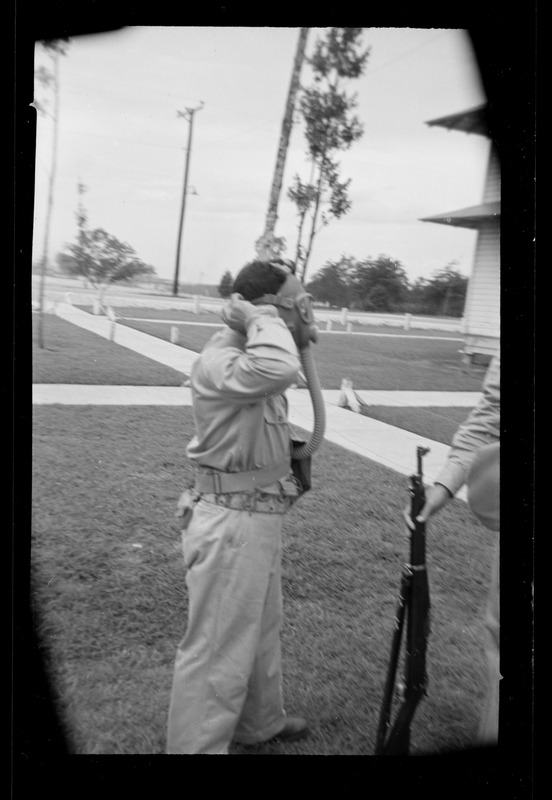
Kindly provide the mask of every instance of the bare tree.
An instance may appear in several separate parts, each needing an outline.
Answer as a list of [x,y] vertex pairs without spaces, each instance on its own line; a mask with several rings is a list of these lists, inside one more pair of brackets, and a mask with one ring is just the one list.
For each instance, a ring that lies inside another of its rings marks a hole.
[[348,194],[349,180],[340,180],[339,164],[336,158],[338,152],[347,149],[363,135],[363,128],[358,118],[351,113],[356,106],[356,96],[347,94],[342,85],[343,81],[360,77],[364,70],[370,51],[360,49],[362,28],[338,28],[332,27],[324,38],[318,38],[312,56],[306,59],[313,72],[313,85],[303,89],[299,105],[304,123],[308,157],[311,165],[311,172],[308,181],[302,181],[299,175],[295,175],[287,196],[296,204],[298,216],[298,235],[296,253],[298,272],[304,282],[315,235],[333,220],[338,219],[350,210],[351,204]]

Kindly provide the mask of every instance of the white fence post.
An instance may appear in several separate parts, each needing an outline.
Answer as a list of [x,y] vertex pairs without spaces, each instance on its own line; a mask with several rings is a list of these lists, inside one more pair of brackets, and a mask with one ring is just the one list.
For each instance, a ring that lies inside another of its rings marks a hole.
[[352,331],[352,323],[350,322],[348,322],[346,328],[347,333],[351,333]]
[[99,300],[94,298],[93,303],[93,314],[98,316],[101,312],[101,304]]
[[405,317],[404,328],[405,330],[409,330],[411,325],[411,314],[406,312]]
[[110,335],[109,337],[112,342],[115,338],[116,316],[112,307],[108,306],[106,309],[106,315],[110,322]]
[[331,331],[333,326],[332,325],[332,320],[327,320],[326,325],[326,331]]
[[193,313],[198,314],[199,314],[201,309],[200,300],[200,296],[198,295],[194,295],[194,298]]
[[349,308],[345,307],[341,309],[341,322],[343,326],[347,326],[347,319],[348,309]]
[[170,336],[170,340],[172,344],[177,344],[179,339],[179,330],[177,326],[171,326]]

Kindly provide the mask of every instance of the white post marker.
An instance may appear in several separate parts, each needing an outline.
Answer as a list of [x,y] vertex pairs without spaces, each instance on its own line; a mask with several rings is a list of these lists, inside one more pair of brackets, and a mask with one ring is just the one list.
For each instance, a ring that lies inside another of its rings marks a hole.
[[114,341],[115,335],[116,320],[116,316],[114,312],[112,307],[108,306],[106,312],[108,318],[110,322],[110,335],[109,337],[111,341]]
[[170,339],[171,343],[176,344],[178,343],[179,337],[179,330],[177,326],[171,326],[170,333]]
[[342,314],[341,321],[343,326],[347,326],[347,321],[348,309],[349,308],[345,307],[341,309]]
[[194,295],[194,298],[193,313],[198,314],[199,314],[201,310],[200,301],[200,296],[198,295]]
[[326,325],[326,331],[331,331],[333,326],[332,325],[332,320],[327,320]]
[[337,403],[338,406],[344,408],[349,408],[356,413],[360,413],[361,407],[353,389],[353,382],[348,379],[343,379],[341,384],[339,397]]

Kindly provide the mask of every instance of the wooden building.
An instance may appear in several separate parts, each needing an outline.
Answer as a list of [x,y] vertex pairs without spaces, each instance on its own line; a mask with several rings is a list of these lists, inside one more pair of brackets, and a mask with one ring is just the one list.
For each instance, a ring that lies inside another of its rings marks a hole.
[[[499,350],[500,342],[500,164],[495,148],[491,144],[481,204],[423,218],[423,221],[470,228],[478,231],[472,271],[469,280],[464,313],[464,359],[471,362],[478,354],[491,355]],[[477,135],[489,136],[486,119],[485,104],[466,111],[426,122],[426,124]]]

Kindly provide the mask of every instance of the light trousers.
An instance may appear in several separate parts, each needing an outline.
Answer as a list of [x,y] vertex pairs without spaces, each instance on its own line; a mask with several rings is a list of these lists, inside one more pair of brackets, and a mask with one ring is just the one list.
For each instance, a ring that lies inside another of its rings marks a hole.
[[500,553],[499,542],[497,538],[493,560],[490,585],[485,615],[485,649],[488,675],[487,680],[487,688],[477,736],[477,745],[482,746],[493,746],[498,744],[500,673],[500,600],[499,569]]
[[169,711],[167,750],[168,754],[225,754],[232,740],[250,744],[270,738],[280,731],[285,721],[282,694],[280,636],[282,618],[281,569],[281,547],[282,515],[235,510],[201,501],[196,506],[189,527],[182,534],[189,604],[187,629],[176,653]]

